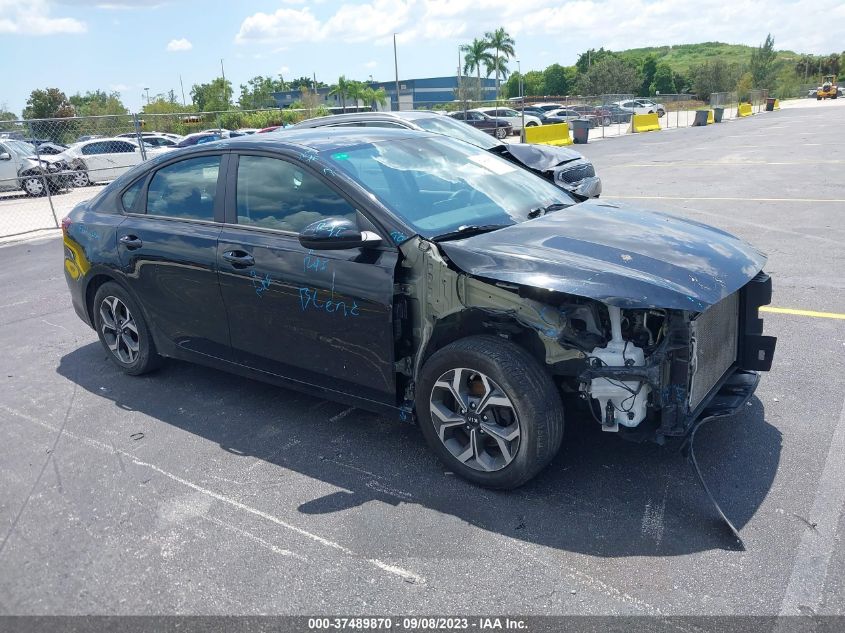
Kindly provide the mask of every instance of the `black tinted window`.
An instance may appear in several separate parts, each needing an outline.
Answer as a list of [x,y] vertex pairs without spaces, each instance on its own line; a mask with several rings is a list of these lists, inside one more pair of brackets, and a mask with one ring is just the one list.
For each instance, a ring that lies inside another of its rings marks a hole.
[[185,160],[167,166],[157,171],[151,180],[148,190],[146,210],[148,214],[162,216],[213,221],[214,213],[214,204],[220,160],[220,156],[205,156]]
[[105,144],[100,142],[95,143],[91,143],[82,147],[82,155],[91,155],[100,154],[105,152]]
[[238,223],[285,231],[298,232],[311,223],[329,217],[340,217],[355,218],[355,210],[350,204],[314,175],[291,163],[273,158],[250,156],[240,156],[237,183],[237,207]]

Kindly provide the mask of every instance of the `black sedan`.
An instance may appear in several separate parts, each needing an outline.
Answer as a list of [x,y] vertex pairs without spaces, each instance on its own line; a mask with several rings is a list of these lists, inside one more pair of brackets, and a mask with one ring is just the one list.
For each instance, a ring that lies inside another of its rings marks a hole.
[[568,395],[581,395],[601,428],[651,439],[687,435],[699,419],[740,411],[773,359],[774,338],[763,336],[757,308],[770,300],[771,283],[762,270],[766,257],[748,244],[724,232],[678,218],[591,201],[578,203],[560,188],[502,158],[441,135],[402,130],[329,128],[237,138],[166,153],[134,168],[72,211],[63,223],[66,277],[76,314],[96,330],[106,354],[121,371],[135,376],[155,369],[165,357],[186,359],[417,422],[425,439],[450,470],[487,487],[511,488],[526,482],[548,464],[562,443],[564,408],[575,417]]
[[504,139],[513,133],[513,126],[508,122],[504,120],[492,117],[481,112],[475,111],[458,111],[449,113],[448,117],[461,121],[498,139]]

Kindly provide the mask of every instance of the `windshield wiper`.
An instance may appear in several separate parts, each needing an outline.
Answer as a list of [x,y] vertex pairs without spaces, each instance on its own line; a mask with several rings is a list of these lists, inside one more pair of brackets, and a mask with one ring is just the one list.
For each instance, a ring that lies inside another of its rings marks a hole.
[[533,219],[545,214],[551,212],[563,209],[572,205],[564,203],[554,203],[543,207],[535,208],[528,212],[527,216],[529,219]]
[[470,236],[505,228],[513,225],[507,224],[489,224],[485,225],[464,225],[457,228],[456,230],[441,234],[433,238],[433,241],[437,242],[449,239],[469,237]]

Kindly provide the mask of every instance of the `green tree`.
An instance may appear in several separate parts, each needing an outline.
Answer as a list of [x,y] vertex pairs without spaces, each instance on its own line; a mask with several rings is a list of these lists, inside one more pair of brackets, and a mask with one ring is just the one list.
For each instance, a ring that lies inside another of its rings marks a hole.
[[765,42],[751,52],[750,71],[754,87],[759,88],[768,88],[772,82],[774,69],[773,64],[777,55],[774,49],[774,38],[768,33]]
[[525,96],[543,96],[549,93],[545,85],[544,72],[531,70],[525,73],[523,81],[523,88]]
[[73,107],[64,92],[56,88],[48,88],[44,90],[37,89],[32,91],[27,101],[23,114],[25,119],[50,118],[64,118],[74,116],[75,112]]
[[650,54],[644,60],[641,67],[642,83],[639,92],[640,96],[646,96],[653,95],[652,84],[654,80],[658,64],[656,55]]
[[338,80],[337,84],[330,89],[329,96],[335,96],[340,97],[344,113],[346,109],[346,100],[349,95],[349,91],[351,83],[344,75],[341,75]]
[[593,65],[608,57],[614,56],[614,53],[603,48],[597,49],[591,49],[579,55],[575,65],[580,75],[581,74],[586,74]]
[[353,102],[356,109],[359,107],[359,102],[366,102],[367,93],[365,92],[368,88],[363,82],[357,81],[350,81],[348,89],[348,98]]
[[[301,91],[304,87],[309,90],[314,90],[314,78],[302,76],[287,82],[289,90],[297,90]],[[325,88],[329,86],[321,81],[317,81],[317,88]]]
[[247,81],[247,83],[240,85],[240,94],[238,102],[242,109],[253,109],[269,107],[275,107],[276,103],[271,93],[284,91],[288,88],[281,75],[276,79],[259,75]]
[[80,92],[74,95],[69,98],[69,103],[73,106],[77,116],[128,115],[128,110],[121,100],[119,92],[113,92],[107,93],[100,90],[86,92],[83,96]]
[[543,71],[544,83],[546,91],[551,95],[564,96],[569,94],[573,91],[577,77],[577,71],[574,66],[564,67],[559,64],[555,63],[549,66]]
[[741,74],[739,66],[735,64],[729,66],[721,57],[705,62],[693,68],[691,73],[693,88],[698,97],[707,101],[712,93],[734,91]]
[[579,93],[587,95],[618,94],[633,94],[641,86],[641,79],[636,68],[629,63],[609,54],[592,65],[587,73],[580,76],[578,82]]
[[737,96],[740,101],[748,101],[750,98],[750,93],[754,86],[754,79],[751,72],[747,72],[742,74],[737,83],[736,88]]
[[202,112],[215,111],[227,111],[231,106],[229,99],[232,94],[232,83],[228,80],[224,81],[222,77],[218,77],[207,83],[193,85],[190,92],[192,101],[198,111]]
[[496,74],[496,94],[498,99],[500,89],[500,75],[507,78],[508,70],[505,62],[515,54],[514,48],[515,44],[515,40],[508,34],[504,27],[500,27],[494,31],[486,32],[485,37],[488,48],[495,51],[493,65],[487,65],[489,77],[491,66]]
[[[488,77],[495,72],[497,76],[497,82],[499,76],[506,78],[511,73],[507,65],[507,61],[503,56],[497,59],[492,58],[485,65],[486,76]],[[498,83],[497,85],[497,95],[498,93]]]
[[676,89],[673,72],[670,66],[664,63],[659,63],[656,68],[653,80],[650,86],[649,95],[662,94],[672,94],[676,93]]
[[168,98],[160,95],[149,103],[144,105],[142,111],[145,114],[169,114],[182,113],[196,111],[196,107],[192,104],[186,106],[180,103],[172,101]]
[[387,94],[384,89],[380,87],[376,89],[368,86],[363,88],[361,97],[365,104],[372,108],[375,106],[384,106],[387,104],[388,100]]
[[476,39],[470,44],[461,45],[461,50],[464,54],[464,66],[463,70],[465,74],[470,74],[475,70],[477,74],[477,99],[481,99],[481,70],[482,66],[492,63],[491,56],[488,51],[488,43],[483,40]]

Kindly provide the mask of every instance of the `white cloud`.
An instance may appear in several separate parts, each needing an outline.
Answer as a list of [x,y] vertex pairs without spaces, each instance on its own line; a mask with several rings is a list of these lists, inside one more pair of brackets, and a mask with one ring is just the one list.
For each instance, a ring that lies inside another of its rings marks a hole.
[[374,69],[378,64],[376,61],[372,60],[367,62],[364,65],[365,68],[370,69]]
[[45,0],[0,0],[0,34],[35,35],[77,34],[86,32],[87,26],[84,22],[68,17],[51,17],[50,3]]
[[184,38],[174,39],[169,42],[166,47],[167,51],[171,52],[190,51],[193,47],[192,43],[188,39]]
[[239,43],[250,41],[272,41],[280,44],[289,42],[306,41],[314,41],[322,39],[321,24],[308,8],[298,9],[281,8],[271,14],[259,12],[245,18],[235,39]]
[[[754,0],[704,0],[680,2],[674,0],[485,0],[483,10],[479,11],[478,5],[454,0],[367,0],[360,3],[345,1],[319,6],[318,16],[308,7],[283,7],[270,14],[260,12],[244,18],[236,37],[238,43],[270,41],[278,43],[333,41],[348,43],[389,44],[395,31],[399,42],[450,40],[465,41],[503,25],[517,38],[542,38],[566,48],[579,50],[601,46],[614,49],[644,46],[716,41],[757,45],[769,31],[775,36],[777,47],[805,52],[828,52],[841,50],[839,31],[828,27],[839,17],[845,18],[845,5],[839,0],[814,0],[813,11],[796,10],[795,0],[771,0],[765,3]],[[280,0],[287,4],[298,4],[300,0]]]

